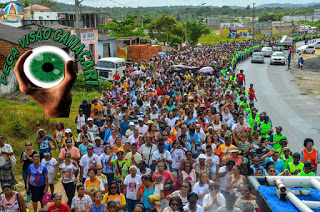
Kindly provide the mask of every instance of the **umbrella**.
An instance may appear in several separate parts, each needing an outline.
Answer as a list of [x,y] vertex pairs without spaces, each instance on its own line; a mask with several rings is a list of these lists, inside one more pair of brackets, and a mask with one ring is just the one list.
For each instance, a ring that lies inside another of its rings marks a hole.
[[135,71],[130,74],[132,76],[133,75],[137,75],[144,74],[144,72],[142,71]]
[[205,73],[214,71],[213,70],[213,68],[211,67],[204,67],[200,69],[200,72]]
[[162,56],[166,56],[166,53],[162,52],[158,52],[158,55]]

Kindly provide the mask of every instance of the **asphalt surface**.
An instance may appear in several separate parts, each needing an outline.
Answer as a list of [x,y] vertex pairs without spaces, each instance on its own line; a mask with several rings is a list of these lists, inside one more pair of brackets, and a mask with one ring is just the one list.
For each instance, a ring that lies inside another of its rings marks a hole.
[[[298,151],[300,152],[303,147],[303,140],[308,137],[313,139],[315,144],[315,148],[320,149],[320,111],[319,109],[320,101],[304,94],[293,81],[294,77],[287,69],[287,65],[270,65],[270,58],[265,58],[265,63],[263,64],[251,63],[250,59],[247,60],[237,65],[237,72],[243,68],[246,79],[246,87],[249,87],[249,83],[253,83],[256,95],[258,101],[255,104],[260,113],[263,109],[272,120],[273,129],[279,125],[283,127],[283,132],[287,137],[289,146],[293,152]],[[300,42],[298,46],[303,45]],[[295,55],[295,60],[298,58]]]

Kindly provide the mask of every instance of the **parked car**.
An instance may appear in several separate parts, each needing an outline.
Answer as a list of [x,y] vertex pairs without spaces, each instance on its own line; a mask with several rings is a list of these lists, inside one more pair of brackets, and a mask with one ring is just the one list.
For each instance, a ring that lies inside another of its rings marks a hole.
[[284,51],[284,48],[282,44],[278,43],[277,43],[273,45],[272,48],[273,51]]
[[317,42],[316,42],[312,44],[315,48],[316,49],[320,49],[320,41],[319,41]]
[[112,81],[113,81],[113,77],[117,70],[120,76],[124,71],[126,67],[126,64],[125,59],[121,58],[113,57],[105,57],[107,58],[103,58],[99,59],[95,67],[98,72],[99,76],[102,77],[107,80]]
[[271,65],[276,64],[280,64],[285,65],[286,61],[285,54],[282,52],[274,52],[271,57],[270,64]]
[[272,52],[272,47],[263,47],[261,51],[263,54],[263,56],[267,57],[271,57],[273,50]]
[[297,53],[301,53],[305,54],[309,53],[307,54],[314,54],[315,52],[315,46],[313,45],[304,45],[302,46],[297,49]]
[[257,62],[260,63],[264,63],[264,57],[262,52],[254,52],[251,58],[251,63]]

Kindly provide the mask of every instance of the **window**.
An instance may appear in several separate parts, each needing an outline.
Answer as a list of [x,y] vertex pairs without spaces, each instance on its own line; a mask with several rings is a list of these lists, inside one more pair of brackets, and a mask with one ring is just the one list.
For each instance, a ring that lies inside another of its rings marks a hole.
[[97,65],[96,66],[98,67],[109,68],[112,69],[110,68],[115,68],[115,64],[113,62],[105,61],[98,61]]

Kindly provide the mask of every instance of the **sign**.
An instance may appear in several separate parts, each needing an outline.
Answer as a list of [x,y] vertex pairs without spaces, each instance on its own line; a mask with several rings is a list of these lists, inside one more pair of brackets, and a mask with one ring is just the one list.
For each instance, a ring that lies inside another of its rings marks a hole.
[[20,5],[13,3],[11,3],[7,5],[4,10],[4,16],[3,14],[2,19],[8,22],[15,23],[17,22],[24,17],[24,8]]
[[95,41],[97,37],[97,30],[82,30],[80,31],[81,39],[82,43],[84,41],[88,42],[93,41]]
[[230,28],[239,27],[243,27],[245,26],[241,23],[221,23],[220,28],[220,29],[225,28]]

